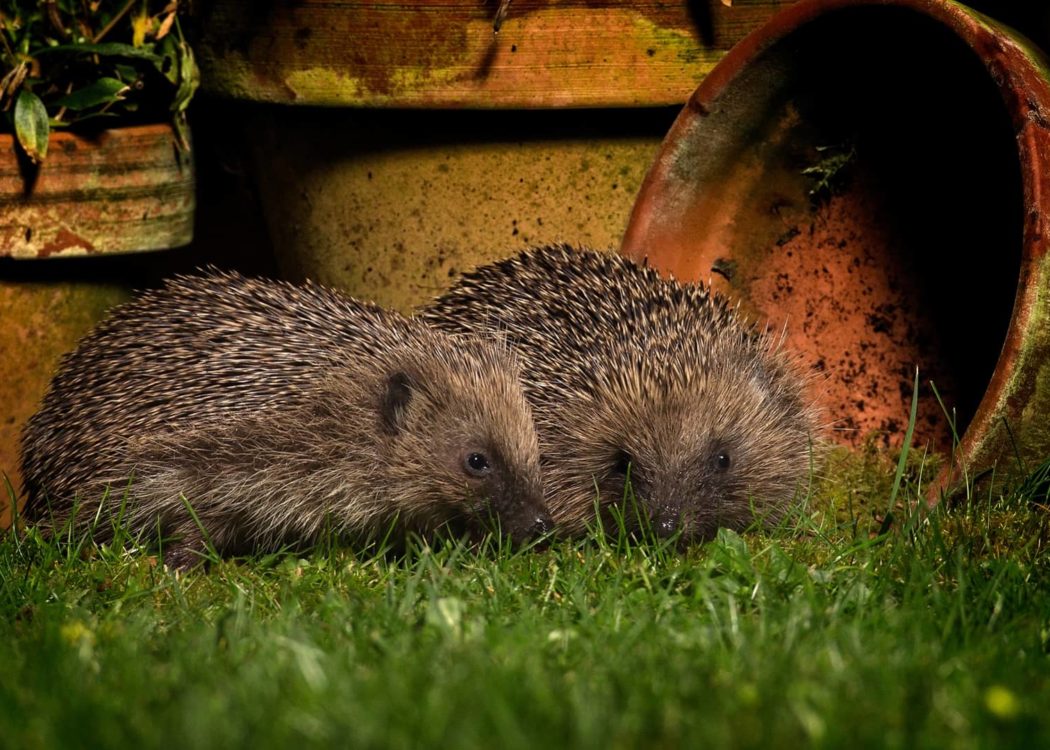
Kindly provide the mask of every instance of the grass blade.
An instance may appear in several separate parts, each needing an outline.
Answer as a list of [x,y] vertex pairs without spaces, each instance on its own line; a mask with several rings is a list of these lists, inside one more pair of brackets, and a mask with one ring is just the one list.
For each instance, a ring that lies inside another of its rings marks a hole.
[[896,505],[912,443],[917,416],[919,389],[919,372],[917,366],[915,372],[909,419],[897,466],[885,516],[884,528],[880,531],[880,535],[886,532],[892,523],[893,511]]

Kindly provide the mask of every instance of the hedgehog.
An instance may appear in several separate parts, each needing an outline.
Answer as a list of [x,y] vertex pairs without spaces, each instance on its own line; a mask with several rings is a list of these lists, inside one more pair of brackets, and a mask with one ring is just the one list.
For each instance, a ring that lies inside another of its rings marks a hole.
[[21,439],[26,519],[92,532],[97,540],[111,539],[116,518],[136,537],[160,533],[166,562],[176,568],[192,567],[209,544],[222,556],[307,546],[333,531],[340,539],[393,531],[428,536],[442,531],[479,536],[496,523],[499,531],[520,542],[548,532],[551,522],[544,505],[537,436],[512,352],[496,339],[445,333],[417,321],[310,282],[301,286],[208,269],[203,275],[182,275],[120,307],[64,357],[39,410],[27,422]]
[[681,283],[617,254],[555,245],[531,249],[463,275],[448,292],[416,312],[424,321],[453,333],[500,332],[521,357],[525,390],[536,419],[550,513],[559,529],[570,534],[615,523],[637,532],[641,527],[684,544],[709,538],[721,527],[739,530],[759,520],[771,525],[781,521],[811,477],[816,411],[806,396],[807,376],[777,338],[743,320],[736,307],[702,283]]

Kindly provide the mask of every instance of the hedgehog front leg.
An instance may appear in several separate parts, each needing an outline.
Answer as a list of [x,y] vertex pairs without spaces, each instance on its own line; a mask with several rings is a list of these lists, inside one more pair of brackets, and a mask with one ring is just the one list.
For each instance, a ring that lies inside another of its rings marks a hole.
[[163,558],[165,565],[175,571],[187,571],[197,566],[208,559],[208,547],[200,529],[193,524],[184,524],[180,528],[172,530],[171,538],[163,541]]

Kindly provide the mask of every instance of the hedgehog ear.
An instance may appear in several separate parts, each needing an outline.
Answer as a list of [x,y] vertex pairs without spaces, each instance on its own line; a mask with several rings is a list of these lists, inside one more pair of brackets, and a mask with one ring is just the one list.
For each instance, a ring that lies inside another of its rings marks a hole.
[[380,406],[380,413],[384,425],[390,434],[398,434],[405,426],[407,408],[413,396],[411,383],[407,375],[403,372],[398,371],[390,375],[386,382]]

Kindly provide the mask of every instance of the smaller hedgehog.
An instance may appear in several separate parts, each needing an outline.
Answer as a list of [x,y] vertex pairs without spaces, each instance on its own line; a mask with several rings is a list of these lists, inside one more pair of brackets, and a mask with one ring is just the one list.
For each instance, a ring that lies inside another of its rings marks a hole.
[[[595,518],[596,499],[607,523],[610,509],[624,499],[627,478],[653,529],[661,535],[681,534],[681,542],[710,537],[720,526],[741,529],[759,517],[772,524],[782,517],[810,475],[815,411],[805,397],[804,381],[778,344],[741,321],[727,301],[702,284],[682,284],[618,255],[559,245],[534,249],[473,271],[420,313],[423,320],[451,332],[501,332],[521,357],[525,389],[536,417],[550,510],[560,530],[579,533]],[[621,507],[621,518],[634,527],[636,514]]]
[[544,506],[536,433],[511,352],[497,342],[451,335],[314,284],[300,286],[214,272],[201,276],[180,276],[120,307],[65,357],[39,410],[24,427],[22,449],[27,519],[92,530],[100,542],[110,538],[116,515],[133,534],[161,533],[167,563],[182,569],[196,563],[208,542],[222,555],[310,545],[327,529],[345,537],[381,533],[394,527],[427,535],[442,529],[480,534],[495,518],[504,533],[519,541],[546,532],[551,524]]

